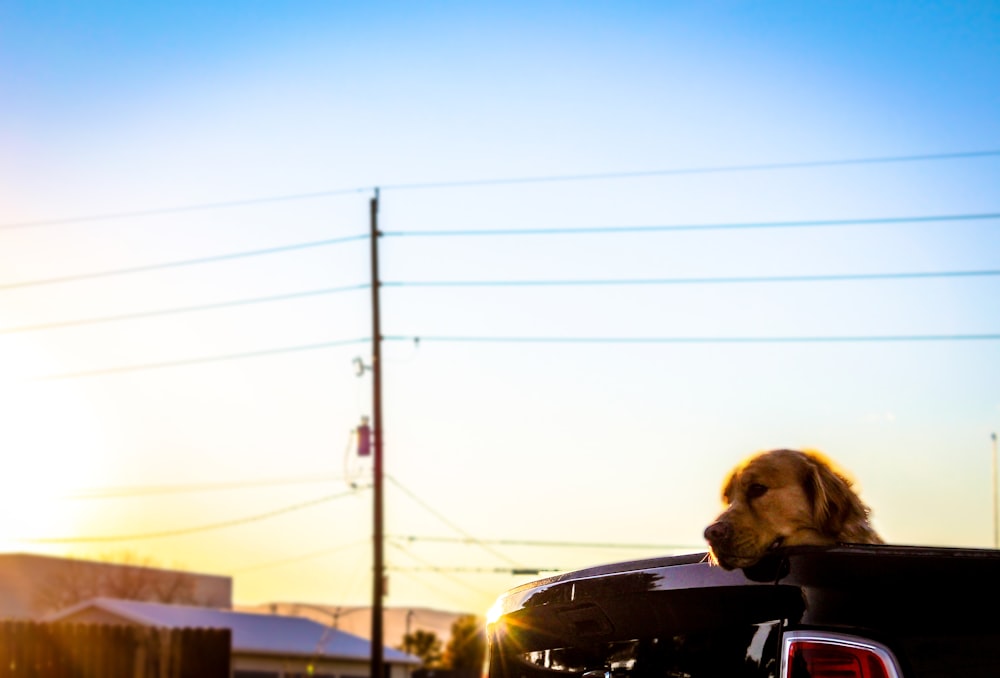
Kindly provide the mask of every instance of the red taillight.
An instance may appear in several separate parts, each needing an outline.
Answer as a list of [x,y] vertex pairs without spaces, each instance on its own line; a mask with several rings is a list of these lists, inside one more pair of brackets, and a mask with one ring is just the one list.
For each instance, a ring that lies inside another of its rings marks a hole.
[[785,639],[784,678],[899,678],[889,650],[875,644],[837,634],[802,634],[792,633]]

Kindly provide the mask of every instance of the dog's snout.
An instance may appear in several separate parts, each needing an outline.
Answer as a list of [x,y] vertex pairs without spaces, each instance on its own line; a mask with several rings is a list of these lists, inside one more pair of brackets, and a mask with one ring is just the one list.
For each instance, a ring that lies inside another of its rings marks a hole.
[[719,521],[710,525],[705,529],[704,534],[705,539],[711,544],[725,543],[730,540],[732,533],[732,526],[727,522]]

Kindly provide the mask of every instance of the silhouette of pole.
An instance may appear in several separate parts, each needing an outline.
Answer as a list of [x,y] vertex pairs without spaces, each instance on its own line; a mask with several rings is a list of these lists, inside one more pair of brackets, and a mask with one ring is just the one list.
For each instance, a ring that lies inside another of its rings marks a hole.
[[991,435],[992,445],[992,477],[993,499],[993,517],[994,539],[994,548],[1000,548],[1000,526],[998,526],[998,494],[997,466],[998,462],[997,455],[997,435],[994,431]]
[[385,427],[382,412],[381,378],[382,374],[381,348],[382,338],[380,324],[380,284],[378,268],[378,205],[379,195],[377,187],[370,203],[370,226],[372,327],[373,355],[372,359],[373,391],[373,494],[374,498],[373,515],[373,565],[370,678],[384,678],[383,638],[384,557],[383,550],[383,447]]

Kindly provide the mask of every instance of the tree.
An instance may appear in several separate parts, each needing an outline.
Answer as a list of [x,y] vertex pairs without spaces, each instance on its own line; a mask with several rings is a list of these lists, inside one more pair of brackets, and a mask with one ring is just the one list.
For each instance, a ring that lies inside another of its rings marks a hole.
[[425,669],[440,668],[442,659],[441,648],[441,641],[433,631],[419,630],[403,635],[402,644],[398,649],[418,657],[422,660],[421,667]]
[[47,584],[36,592],[36,602],[44,611],[57,611],[89,599],[100,597],[169,603],[196,603],[195,577],[182,571],[159,569],[152,559],[138,556],[130,551],[118,554],[102,556],[101,562],[81,560],[71,561],[59,573],[48,580]]
[[474,614],[460,616],[452,625],[450,638],[444,653],[443,666],[448,669],[478,674],[482,669],[486,654],[485,622]]

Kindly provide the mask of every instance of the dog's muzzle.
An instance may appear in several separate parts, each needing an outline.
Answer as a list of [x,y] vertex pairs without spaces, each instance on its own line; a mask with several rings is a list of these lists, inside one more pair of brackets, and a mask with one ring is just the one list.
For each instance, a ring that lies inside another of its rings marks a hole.
[[708,526],[704,532],[704,537],[711,546],[716,547],[727,545],[732,540],[733,532],[733,528],[728,522],[718,521]]

